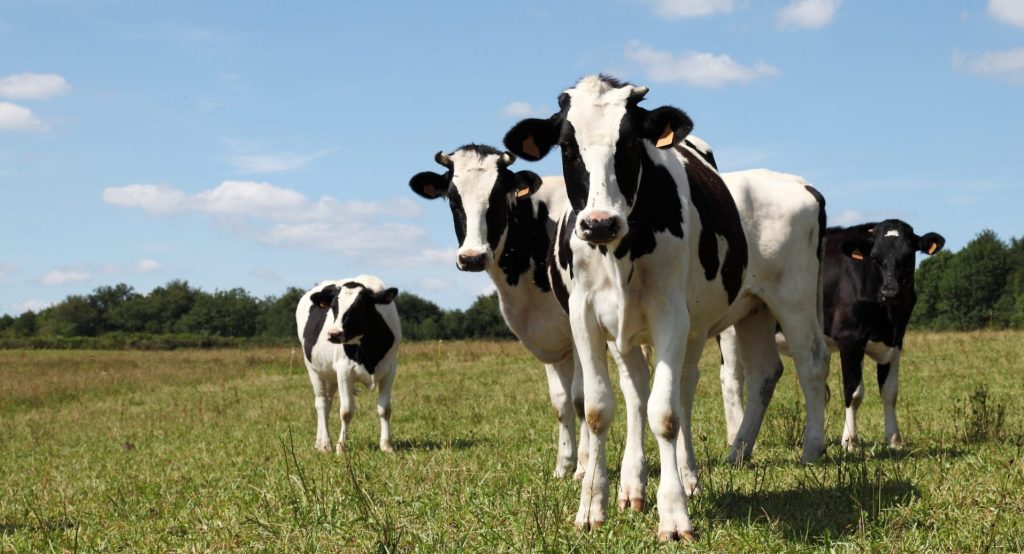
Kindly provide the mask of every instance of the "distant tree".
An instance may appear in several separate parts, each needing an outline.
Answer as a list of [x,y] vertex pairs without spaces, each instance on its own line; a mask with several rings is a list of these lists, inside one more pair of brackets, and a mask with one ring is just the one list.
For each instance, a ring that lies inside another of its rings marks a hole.
[[38,324],[38,317],[36,313],[31,311],[26,311],[16,318],[7,332],[12,336],[21,338],[24,337],[30,337],[36,335]]
[[7,333],[8,329],[12,327],[16,319],[13,316],[5,314],[6,315],[0,316],[0,337]]
[[97,336],[100,332],[102,320],[100,313],[87,296],[73,295],[41,312],[38,319],[38,334],[45,336],[62,336],[66,337],[77,336]]
[[995,305],[1004,291],[1010,267],[1007,245],[991,230],[983,230],[951,259],[943,274],[939,289],[942,299],[944,327],[959,329],[976,329],[999,324],[995,317]]
[[952,324],[946,320],[948,308],[944,303],[941,288],[945,273],[954,255],[944,249],[933,256],[924,259],[915,273],[914,284],[917,297],[917,301],[912,314],[911,325],[935,329],[949,328]]
[[402,291],[395,301],[401,323],[403,338],[407,340],[435,340],[443,337],[441,330],[441,322],[444,312],[439,306],[410,292]]
[[295,287],[290,287],[280,297],[268,297],[261,302],[258,329],[258,334],[262,336],[282,338],[297,338],[295,314],[299,301],[306,291]]
[[515,335],[509,330],[500,311],[500,305],[496,292],[485,296],[479,296],[476,300],[464,314],[464,335],[474,338],[489,338],[516,339]]
[[112,329],[129,332],[164,333],[174,332],[180,319],[190,311],[200,291],[189,286],[187,281],[175,280],[161,287],[157,287],[147,295],[134,297],[113,306],[106,315],[106,320]]
[[216,335],[226,337],[251,337],[256,335],[260,311],[257,301],[243,289],[236,288],[211,294],[201,292],[197,294],[192,308],[176,323],[176,330],[183,332]]

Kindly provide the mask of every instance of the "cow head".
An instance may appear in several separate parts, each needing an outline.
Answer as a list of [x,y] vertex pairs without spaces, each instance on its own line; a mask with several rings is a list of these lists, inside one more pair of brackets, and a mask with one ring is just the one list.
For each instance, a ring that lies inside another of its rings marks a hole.
[[628,217],[635,202],[641,177],[643,156],[652,148],[670,149],[686,137],[693,128],[692,120],[683,112],[673,107],[662,107],[649,111],[638,105],[648,91],[647,87],[638,87],[601,75],[586,77],[560,95],[558,112],[546,119],[526,119],[515,125],[505,136],[504,143],[509,150],[529,161],[542,159],[556,143],[561,147],[563,170],[570,202],[577,215],[576,236],[592,243],[612,243],[628,233]]
[[361,283],[354,281],[348,281],[339,286],[333,284],[325,286],[311,296],[311,302],[322,309],[329,310],[326,327],[328,341],[337,344],[358,344],[367,332],[372,317],[380,317],[375,306],[393,302],[399,291],[395,288],[390,288],[377,292],[368,289]]
[[870,238],[857,237],[845,240],[840,246],[842,253],[857,263],[864,265],[867,272],[865,276],[871,290],[877,290],[878,296],[877,300],[886,304],[899,302],[907,295],[913,293],[914,276],[916,261],[915,256],[918,251],[931,255],[942,249],[946,240],[940,235],[932,232],[917,237],[910,225],[900,220],[892,219],[875,224],[869,231]]
[[427,199],[447,196],[453,216],[456,236],[459,244],[456,266],[463,271],[482,271],[500,255],[507,232],[510,206],[515,202],[517,197],[532,194],[541,184],[541,177],[530,171],[513,172],[507,168],[517,159],[513,154],[480,145],[466,145],[449,154],[439,152],[434,156],[437,163],[447,168],[447,173],[423,172],[412,177],[409,184],[413,191]]

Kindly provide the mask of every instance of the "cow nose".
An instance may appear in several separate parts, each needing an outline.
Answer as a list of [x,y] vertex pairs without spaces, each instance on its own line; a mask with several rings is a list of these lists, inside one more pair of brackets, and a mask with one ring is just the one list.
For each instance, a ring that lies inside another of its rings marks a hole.
[[340,343],[344,342],[344,332],[340,330],[329,330],[328,333],[328,340],[333,343]]
[[880,294],[884,300],[890,300],[896,297],[899,293],[899,289],[895,286],[883,286],[880,290]]
[[459,254],[457,259],[458,261],[458,268],[463,271],[478,272],[485,269],[487,260],[485,253],[481,253],[477,254]]
[[581,238],[589,242],[598,243],[603,243],[612,241],[617,237],[621,227],[619,218],[605,212],[592,212],[588,217],[581,220],[579,226],[579,234]]

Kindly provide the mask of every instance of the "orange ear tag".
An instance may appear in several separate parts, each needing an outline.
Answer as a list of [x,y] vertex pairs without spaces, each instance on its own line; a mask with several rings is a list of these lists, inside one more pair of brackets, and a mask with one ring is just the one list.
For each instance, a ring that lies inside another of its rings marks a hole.
[[851,258],[857,260],[863,260],[864,258],[863,254],[858,250],[854,250],[851,254]]
[[540,158],[540,152],[539,148],[536,144],[534,138],[531,133],[524,141],[522,145],[523,152],[535,158]]
[[929,246],[928,253],[930,255],[934,253],[938,248],[938,244],[934,242]]
[[524,187],[517,190],[516,195],[517,198],[521,198],[526,196],[529,195],[530,191],[529,187]]
[[322,302],[319,304],[320,308],[327,310],[330,306],[328,303]]
[[669,146],[673,143],[674,139],[674,132],[672,129],[670,124],[667,124],[665,130],[656,143],[656,148],[661,148]]

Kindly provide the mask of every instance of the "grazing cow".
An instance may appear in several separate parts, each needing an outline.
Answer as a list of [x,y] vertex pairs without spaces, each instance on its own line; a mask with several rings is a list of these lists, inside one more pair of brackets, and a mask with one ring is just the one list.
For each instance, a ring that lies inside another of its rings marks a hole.
[[377,410],[381,426],[380,449],[388,454],[394,451],[390,441],[391,392],[396,373],[397,357],[401,333],[399,319],[394,300],[398,293],[397,288],[385,288],[381,280],[372,276],[362,275],[354,278],[322,282],[301,297],[296,310],[296,323],[307,369],[313,388],[317,418],[316,448],[327,453],[332,449],[328,428],[327,417],[335,391],[339,392],[341,427],[336,449],[340,453],[348,436],[348,426],[354,414],[354,384],[358,382],[372,389],[378,388]]
[[[575,417],[583,418],[582,384],[567,314],[552,294],[547,271],[549,251],[557,217],[568,209],[568,202],[563,179],[559,177],[540,177],[529,171],[512,172],[508,168],[516,157],[487,146],[466,145],[449,154],[438,152],[434,160],[448,170],[444,174],[421,172],[410,180],[411,190],[428,199],[447,197],[453,216],[456,236],[459,243],[456,265],[462,271],[486,271],[497,289],[502,314],[508,326],[534,356],[545,365],[551,402],[559,424],[558,453],[554,472],[557,477],[568,475],[576,467],[576,479],[583,478],[589,433],[585,424],[580,427],[580,458],[578,462],[574,433]],[[642,450],[643,420],[633,416],[628,419],[627,446],[623,456],[623,498],[642,498],[646,474]],[[619,366],[624,396],[633,413],[643,414],[647,393],[647,366],[638,348],[623,355],[612,347],[612,354]]]
[[656,365],[646,414],[660,447],[661,482],[658,490],[659,538],[694,540],[684,487],[695,492],[698,479],[689,423],[699,360],[706,338],[735,323],[742,358],[752,367],[764,367],[765,387],[773,387],[780,364],[773,334],[777,319],[789,335],[808,408],[803,460],[815,460],[824,449],[824,403],[828,353],[819,323],[820,259],[819,195],[800,178],[761,171],[724,183],[711,164],[683,140],[693,127],[690,118],[677,108],[663,107],[649,111],[638,105],[648,90],[602,76],[585,77],[559,97],[560,110],[547,119],[525,119],[506,133],[505,146],[530,161],[544,157],[556,144],[561,146],[563,169],[572,210],[560,222],[558,251],[572,272],[574,284],[568,298],[571,326],[584,374],[585,417],[591,432],[589,460],[575,524],[583,530],[603,524],[609,488],[604,453],[614,405],[604,352],[604,341],[611,340],[624,352],[646,342],[653,343]]
[[[842,444],[848,451],[855,451],[857,443],[856,413],[864,396],[862,365],[865,354],[876,362],[878,383],[883,405],[886,445],[900,449],[902,443],[895,412],[903,339],[916,299],[914,287],[915,256],[918,251],[931,255],[944,248],[945,238],[933,232],[918,237],[910,225],[895,218],[878,223],[869,223],[846,228],[827,228],[823,264],[824,331],[831,350],[840,353],[846,413]],[[741,391],[743,380],[742,364],[730,347],[734,344],[723,335],[722,383],[730,445],[742,419],[742,413],[730,408],[742,404]],[[785,336],[781,332],[776,338],[784,352],[787,348]]]

